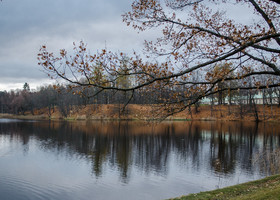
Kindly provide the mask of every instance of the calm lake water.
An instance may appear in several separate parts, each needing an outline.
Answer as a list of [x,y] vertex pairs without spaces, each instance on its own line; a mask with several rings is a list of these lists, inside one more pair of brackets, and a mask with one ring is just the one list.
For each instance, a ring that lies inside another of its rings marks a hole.
[[40,122],[0,119],[0,200],[7,200],[45,200],[49,199],[56,200],[88,200],[95,199],[99,200],[149,199],[153,200],[169,198],[223,187],[261,178],[268,174],[259,162],[253,158],[257,154],[278,149],[280,141],[280,125],[274,124],[237,123],[205,122],[163,122],[159,124],[151,124],[140,122]]

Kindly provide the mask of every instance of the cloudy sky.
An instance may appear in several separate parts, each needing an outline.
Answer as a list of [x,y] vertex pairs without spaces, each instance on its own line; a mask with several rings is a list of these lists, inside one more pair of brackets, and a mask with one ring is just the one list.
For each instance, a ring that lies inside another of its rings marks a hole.
[[[25,82],[29,83],[31,88],[34,89],[41,85],[49,84],[50,80],[45,73],[41,71],[41,67],[37,65],[37,55],[41,45],[47,45],[48,51],[57,52],[63,48],[69,51],[73,48],[73,42],[79,43],[82,39],[93,54],[99,49],[106,47],[110,50],[131,53],[134,49],[139,53],[143,48],[144,39],[151,40],[155,39],[157,35],[155,30],[140,33],[123,23],[121,15],[130,10],[132,0],[105,0],[107,1],[96,0],[1,0],[0,5],[0,91],[21,88]],[[243,7],[237,7],[222,4],[221,7],[227,11],[229,16],[235,18],[237,21],[244,22],[252,20],[252,16],[246,10],[242,12]],[[231,6],[230,9],[224,7]]]
[[106,46],[109,50],[130,52],[128,51],[143,49],[143,38],[147,38],[147,33],[136,34],[137,32],[123,23],[121,15],[130,9],[131,1],[125,0],[108,0],[104,1],[96,0],[47,0],[3,0],[0,4],[0,67],[0,91],[21,88],[26,81],[34,89],[39,85],[48,84],[50,81],[46,75],[37,64],[37,54],[41,45],[46,44],[49,50],[54,52],[62,48],[71,50],[73,42],[78,43],[81,39],[86,43],[93,53]]

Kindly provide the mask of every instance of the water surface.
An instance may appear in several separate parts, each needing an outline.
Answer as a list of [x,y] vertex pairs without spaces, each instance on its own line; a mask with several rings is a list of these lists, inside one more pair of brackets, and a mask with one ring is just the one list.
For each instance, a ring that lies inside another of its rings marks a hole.
[[279,148],[280,136],[280,126],[276,124],[270,124],[206,122],[165,122],[158,124],[151,124],[139,122],[39,122],[0,119],[0,200],[29,199],[75,200],[104,199],[164,199],[232,185],[261,178],[268,174],[254,158],[256,154],[273,150]]

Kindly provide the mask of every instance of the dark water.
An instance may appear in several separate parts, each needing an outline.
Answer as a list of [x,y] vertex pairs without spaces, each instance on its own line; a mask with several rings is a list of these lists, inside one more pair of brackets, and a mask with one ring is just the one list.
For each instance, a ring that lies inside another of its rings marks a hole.
[[277,149],[280,141],[280,125],[274,124],[232,123],[204,122],[167,122],[159,124],[151,124],[134,122],[35,122],[13,121],[0,119],[0,200],[40,199],[65,200],[115,199],[164,199],[236,184],[264,177],[267,173],[254,158],[256,154]]

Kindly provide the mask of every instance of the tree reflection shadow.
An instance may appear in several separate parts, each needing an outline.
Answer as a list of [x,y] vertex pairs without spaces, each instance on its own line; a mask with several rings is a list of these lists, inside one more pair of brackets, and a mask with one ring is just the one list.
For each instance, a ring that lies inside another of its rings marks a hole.
[[226,122],[165,122],[158,124],[148,124],[141,122],[117,121],[119,122],[38,122],[28,123],[24,122],[0,124],[1,135],[9,135],[10,140],[18,140],[27,147],[32,137],[40,142],[40,147],[45,150],[61,152],[67,152],[67,156],[72,157],[78,156],[85,159],[91,163],[92,173],[94,176],[99,177],[103,175],[105,167],[109,167],[118,171],[122,182],[128,183],[132,172],[132,167],[147,174],[154,173],[163,176],[168,175],[168,167],[170,162],[175,162],[179,165],[196,170],[206,166],[209,170],[222,175],[226,175],[235,173],[239,166],[249,172],[254,170],[253,162],[252,158],[256,153],[268,148],[274,149],[279,147],[280,135],[280,126],[276,124],[271,125],[265,124]]

